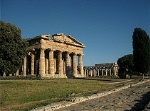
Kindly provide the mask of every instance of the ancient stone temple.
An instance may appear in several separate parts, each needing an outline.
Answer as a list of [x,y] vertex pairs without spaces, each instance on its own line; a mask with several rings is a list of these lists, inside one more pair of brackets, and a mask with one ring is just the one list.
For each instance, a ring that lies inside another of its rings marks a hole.
[[81,43],[71,36],[69,35],[65,35],[61,33],[59,34],[55,34],[50,37],[50,35],[45,35],[37,36],[26,40],[29,42],[29,46],[27,50],[28,53],[27,54],[24,58],[23,62],[23,66],[22,71],[24,76],[29,75],[34,75],[39,76],[43,78],[60,78],[79,77],[84,77],[83,68],[83,59],[82,61],[83,55],[83,49],[85,46],[85,45]]
[[119,67],[117,63],[105,63],[101,64],[95,64],[95,66],[85,66],[84,69],[84,73],[86,76],[87,77],[109,77],[107,76],[113,77],[117,77],[118,75],[118,71]]

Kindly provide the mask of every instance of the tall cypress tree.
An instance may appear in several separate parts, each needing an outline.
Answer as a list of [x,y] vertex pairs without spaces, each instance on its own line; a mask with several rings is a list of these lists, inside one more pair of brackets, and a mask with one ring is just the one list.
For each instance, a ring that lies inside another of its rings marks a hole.
[[135,69],[136,71],[144,74],[149,72],[150,70],[150,39],[146,32],[140,28],[135,28],[133,34],[132,39],[133,37],[133,53],[134,63]]

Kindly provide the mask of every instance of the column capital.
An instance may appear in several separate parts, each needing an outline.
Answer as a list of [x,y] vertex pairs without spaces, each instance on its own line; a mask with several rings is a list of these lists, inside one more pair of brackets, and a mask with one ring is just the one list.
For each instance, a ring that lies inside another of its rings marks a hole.
[[49,48],[46,50],[51,51],[55,51],[55,49]]
[[43,47],[41,47],[40,50],[45,50],[45,48]]

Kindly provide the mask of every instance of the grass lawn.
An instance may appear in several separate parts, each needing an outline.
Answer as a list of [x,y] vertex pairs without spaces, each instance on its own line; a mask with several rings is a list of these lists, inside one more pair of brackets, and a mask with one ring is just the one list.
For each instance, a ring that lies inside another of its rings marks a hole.
[[[0,103],[1,111],[5,111],[22,110],[20,111],[30,110],[30,109],[49,104],[55,102],[61,101],[74,96],[84,96],[91,95],[95,93],[101,92],[107,90],[113,89],[113,88],[121,86],[129,83],[129,81],[130,80],[132,80],[130,82],[134,81],[136,81],[132,79],[109,79],[105,78],[101,79],[100,78],[98,79],[60,79],[40,80],[0,80]],[[115,84],[110,84],[110,83],[114,83]]]

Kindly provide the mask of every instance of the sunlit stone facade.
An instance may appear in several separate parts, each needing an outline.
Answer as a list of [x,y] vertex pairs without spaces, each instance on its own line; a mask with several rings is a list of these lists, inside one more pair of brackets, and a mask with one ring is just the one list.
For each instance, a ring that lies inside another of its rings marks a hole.
[[104,63],[102,64],[95,64],[95,66],[85,66],[84,69],[84,75],[86,75],[86,77],[106,77],[111,76],[109,77],[113,76],[117,77],[118,75],[118,68],[119,68],[117,63]]
[[32,75],[39,76],[43,78],[60,78],[79,77],[83,77],[85,76],[83,72],[83,48],[86,46],[69,35],[65,35],[61,33],[59,34],[55,34],[50,37],[50,35],[43,35],[35,37],[26,40],[29,42],[29,46],[27,50],[27,52],[28,52],[24,58],[23,63],[22,70],[22,74],[23,76]]

